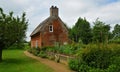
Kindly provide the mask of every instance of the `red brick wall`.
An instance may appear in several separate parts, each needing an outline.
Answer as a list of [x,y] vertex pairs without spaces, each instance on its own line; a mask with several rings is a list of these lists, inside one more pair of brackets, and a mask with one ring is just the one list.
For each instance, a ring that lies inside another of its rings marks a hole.
[[40,34],[37,34],[31,37],[31,47],[36,47],[36,40],[37,42],[38,47],[41,47],[41,39]]
[[[67,43],[68,41],[68,34],[62,26],[62,24],[60,24],[59,20],[54,20],[53,22],[49,24],[45,27],[43,32],[37,34],[31,37],[31,47],[36,47],[36,41],[38,41],[38,47],[47,46],[54,46],[55,42],[59,42],[61,44]],[[53,25],[53,32],[49,32],[49,25]]]
[[[60,24],[59,20],[54,20],[52,23],[45,27],[45,30],[43,34],[43,39],[42,37],[43,41],[42,39],[43,43],[43,46],[54,46],[55,42],[61,42],[59,43],[64,44],[64,42],[68,42],[68,34],[65,32],[63,31],[65,31],[61,24]],[[53,25],[53,32],[49,32],[49,25]]]

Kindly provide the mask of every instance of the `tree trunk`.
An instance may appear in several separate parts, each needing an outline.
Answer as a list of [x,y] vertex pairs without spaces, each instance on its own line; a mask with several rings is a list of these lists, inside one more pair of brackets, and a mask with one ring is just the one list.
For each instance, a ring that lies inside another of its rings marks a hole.
[[0,63],[2,60],[2,48],[0,46]]

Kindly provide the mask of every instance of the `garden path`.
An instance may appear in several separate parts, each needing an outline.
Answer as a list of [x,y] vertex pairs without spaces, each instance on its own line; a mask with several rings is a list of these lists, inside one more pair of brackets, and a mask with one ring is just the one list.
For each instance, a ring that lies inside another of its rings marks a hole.
[[42,58],[35,56],[27,51],[24,51],[25,55],[32,58],[37,60],[46,65],[52,68],[52,70],[53,68],[55,72],[74,72],[70,70],[66,65],[59,63],[56,62],[51,60]]

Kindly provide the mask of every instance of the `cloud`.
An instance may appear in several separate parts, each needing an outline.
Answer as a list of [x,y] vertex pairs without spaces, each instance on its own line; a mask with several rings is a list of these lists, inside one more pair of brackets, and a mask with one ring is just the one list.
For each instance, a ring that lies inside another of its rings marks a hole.
[[115,24],[120,22],[120,17],[118,17],[120,14],[119,15],[120,10],[118,9],[120,9],[119,4],[120,6],[120,2],[116,2],[114,3],[113,3],[103,6],[95,8],[94,9],[87,12],[83,14],[83,16],[89,18],[90,21],[92,21],[96,18],[98,17],[103,21],[109,24]]
[[[120,23],[120,15],[119,17],[120,13],[119,15],[120,10],[120,6],[118,5],[120,5],[120,1],[117,1],[113,0],[115,1],[106,0],[102,1],[104,0],[91,0],[87,1],[89,0],[83,0],[85,1],[81,0],[81,1],[78,0],[75,2],[71,0],[71,3],[70,1],[66,4],[64,4],[66,5],[65,8],[63,7],[64,5],[63,3],[62,8],[64,8],[62,11],[66,11],[64,12],[66,13],[62,12],[62,15],[61,15],[63,19],[64,20],[70,25],[68,26],[73,26],[74,23],[75,25],[76,20],[80,17],[86,17],[88,21],[92,24],[95,19],[99,17],[101,21],[105,22],[105,23],[109,24],[113,27],[115,24]],[[73,5],[73,6],[71,5],[72,3]]]
[[91,24],[95,21],[97,17],[99,17],[101,21],[106,22],[104,23],[109,24],[113,27],[115,24],[119,23],[120,25],[120,1],[118,0],[56,0],[58,1],[52,0],[33,0],[35,1],[31,0],[0,0],[0,7],[2,7],[7,14],[9,11],[13,11],[15,15],[21,15],[22,12],[26,12],[27,16],[27,19],[29,19],[29,24],[27,34],[27,39],[29,42],[30,38],[29,36],[30,34],[35,28],[37,26],[45,19],[49,16],[49,9],[52,5],[56,5],[59,9],[59,15],[64,22],[70,27],[72,27],[75,23],[79,17],[86,17],[86,18]]

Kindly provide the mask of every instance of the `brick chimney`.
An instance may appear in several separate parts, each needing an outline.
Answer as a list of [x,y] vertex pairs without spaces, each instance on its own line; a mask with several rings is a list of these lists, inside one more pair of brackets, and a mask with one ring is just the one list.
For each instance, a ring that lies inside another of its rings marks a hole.
[[55,6],[51,6],[50,11],[50,16],[58,16],[58,8]]

